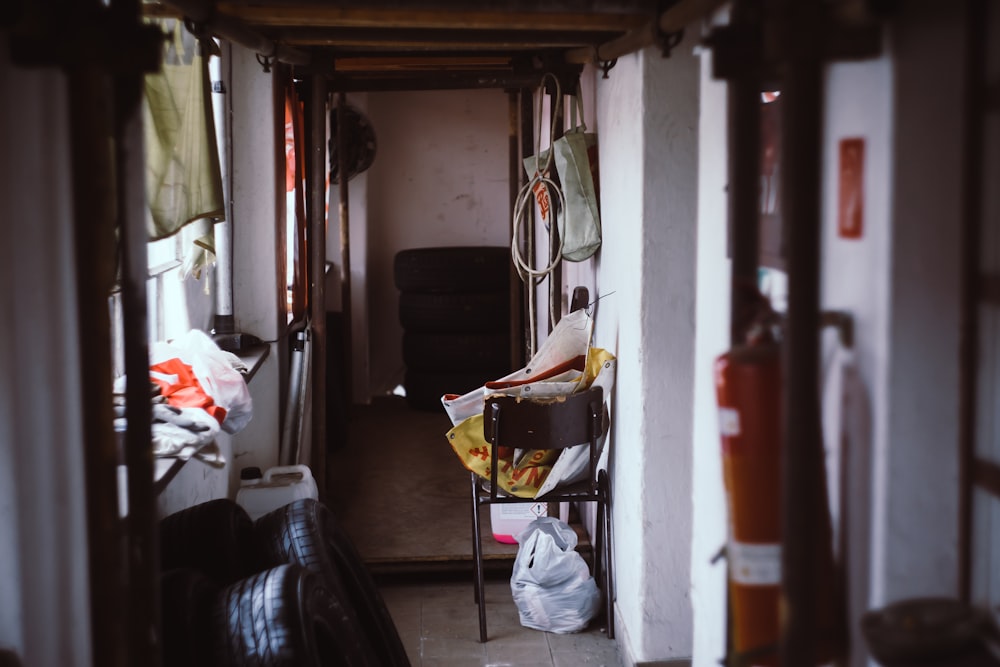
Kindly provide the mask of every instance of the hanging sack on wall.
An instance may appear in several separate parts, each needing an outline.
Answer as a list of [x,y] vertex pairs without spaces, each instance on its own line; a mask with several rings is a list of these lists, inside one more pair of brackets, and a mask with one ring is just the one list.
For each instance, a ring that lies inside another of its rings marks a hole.
[[[596,133],[587,133],[583,115],[582,97],[579,87],[570,104],[572,128],[553,143],[554,161],[565,199],[565,210],[559,217],[559,226],[563,244],[562,257],[569,261],[582,261],[592,256],[601,245],[601,229],[599,213],[598,186],[599,182]],[[576,124],[577,108],[580,115],[580,125]]]

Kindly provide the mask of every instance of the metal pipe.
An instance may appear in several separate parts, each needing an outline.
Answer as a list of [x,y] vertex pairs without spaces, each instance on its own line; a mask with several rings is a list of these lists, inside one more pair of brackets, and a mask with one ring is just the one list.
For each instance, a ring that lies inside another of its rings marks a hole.
[[116,153],[119,229],[121,242],[123,323],[125,349],[127,430],[126,435],[125,461],[128,472],[128,585],[129,663],[156,666],[161,665],[159,622],[160,600],[157,520],[154,489],[154,469],[151,439],[151,408],[148,377],[149,367],[146,285],[148,277],[145,184],[144,178],[143,123],[140,103],[142,76],[138,73],[119,76],[116,81]]
[[784,127],[782,146],[782,209],[788,249],[788,310],[784,346],[784,418],[782,532],[782,595],[785,606],[783,630],[780,639],[780,660],[783,665],[814,665],[817,657],[817,612],[816,589],[820,567],[822,517],[828,516],[825,505],[825,481],[818,392],[819,382],[820,191],[822,95],[821,10],[818,0],[786,3],[788,13],[788,21],[782,25],[786,72],[782,94]]
[[[759,252],[759,221],[760,203],[759,194],[760,172],[760,104],[759,81],[749,67],[741,76],[731,79],[728,84],[728,139],[729,239],[732,262],[731,281],[730,337],[732,346],[745,343],[747,313],[752,304],[747,302],[756,286]],[[734,11],[742,5],[736,4]]]
[[164,0],[164,4],[183,14],[186,18],[213,34],[264,56],[273,58],[280,62],[295,65],[308,65],[311,61],[310,55],[305,52],[271,40],[250,28],[239,20],[216,11],[214,2],[203,2],[199,0]]
[[110,135],[111,91],[108,78],[95,65],[83,62],[69,68],[68,77],[75,233],[76,281],[82,387],[80,392],[87,521],[88,556],[93,664],[114,667],[127,667],[123,526],[119,520],[117,471],[119,462],[118,444],[113,429],[111,331],[109,319],[94,316],[107,310],[107,300],[115,280],[114,188],[111,157],[107,148]]
[[346,113],[346,94],[341,89],[338,93],[337,110],[337,127],[339,204],[338,208],[341,251],[341,270],[343,349],[337,353],[342,363],[345,391],[345,397],[349,407],[353,393],[353,337],[351,259],[350,234],[348,154],[347,146]]
[[326,374],[325,367],[327,358],[326,341],[325,275],[326,265],[326,114],[327,84],[325,76],[316,73],[311,79],[310,104],[309,168],[308,177],[310,185],[308,213],[311,233],[310,254],[310,270],[311,290],[310,295],[312,346],[311,360],[312,376],[312,445],[311,456],[313,473],[321,500],[326,500]]
[[232,207],[231,162],[232,158],[231,143],[232,130],[231,126],[232,116],[231,97],[228,92],[232,79],[232,50],[230,44],[223,44],[221,57],[210,63],[213,76],[213,109],[217,136],[221,137],[219,148],[220,173],[223,187],[225,219],[214,225],[216,263],[215,276],[215,306],[214,329],[216,333],[230,333],[234,332],[232,277]]
[[[519,90],[508,90],[508,175],[510,210],[507,218],[510,222],[509,237],[511,243],[515,243],[513,220],[515,204],[520,187],[520,176],[523,171],[521,164],[520,149],[518,137],[519,129]],[[524,363],[523,348],[521,335],[522,329],[522,300],[519,288],[521,282],[512,262],[509,267],[509,294],[510,369],[520,368]]]
[[981,297],[981,267],[980,253],[982,214],[984,122],[987,109],[985,62],[986,63],[988,12],[985,0],[971,0],[968,5],[966,20],[966,73],[964,106],[966,118],[963,140],[963,151],[966,159],[962,198],[962,295],[960,356],[959,437],[960,448],[959,487],[961,491],[959,513],[959,594],[964,601],[970,602],[972,594],[972,553],[971,544],[974,497],[973,477],[976,443],[976,387],[978,376],[979,320],[978,307]]
[[306,336],[305,332],[298,332],[293,335],[295,340],[290,353],[290,364],[288,384],[288,392],[286,398],[281,440],[279,446],[279,465],[285,466],[300,463],[299,459],[301,436],[302,398],[305,393],[303,384],[304,348]]
[[[523,86],[520,90],[520,126],[519,130],[520,140],[520,152],[522,158],[530,156],[534,154],[533,138],[534,134],[533,105],[533,93],[531,89]],[[525,316],[525,304],[532,302],[528,297],[528,290],[534,289],[534,280],[530,278],[521,285],[519,291],[520,295],[522,322],[523,358],[527,359],[533,356],[536,342],[533,338],[530,328],[530,318]],[[535,225],[534,206],[528,206],[525,211],[522,225],[524,230],[521,241],[521,257],[534,258],[535,249]],[[527,183],[528,175],[524,170],[520,169],[519,189]]]
[[[563,279],[562,261],[548,274],[549,286],[549,334],[560,321],[562,314],[562,306],[561,302]],[[556,96],[556,87],[552,86],[550,98],[550,122],[554,130],[551,134],[553,143],[564,135],[564,117],[562,99],[567,91],[561,91],[560,96]],[[560,214],[564,219],[568,215],[567,211],[555,211],[556,198],[552,197],[552,201],[554,214],[550,223],[549,261],[554,262],[558,256],[560,244],[560,232],[558,222]],[[554,151],[554,146],[549,146],[549,151]],[[555,169],[555,164],[553,159],[553,174]]]

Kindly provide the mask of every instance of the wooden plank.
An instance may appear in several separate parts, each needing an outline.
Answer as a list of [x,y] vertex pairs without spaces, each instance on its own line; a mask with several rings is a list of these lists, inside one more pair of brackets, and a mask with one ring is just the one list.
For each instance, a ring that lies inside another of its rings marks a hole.
[[397,50],[404,49],[461,49],[476,50],[562,48],[578,47],[582,45],[599,44],[615,38],[619,33],[607,30],[580,31],[544,30],[521,31],[501,30],[479,30],[472,32],[456,29],[430,29],[422,30],[387,28],[354,28],[350,29],[334,28],[317,28],[312,26],[280,29],[275,35],[279,42],[301,46],[363,47]]
[[[580,13],[613,14],[641,14],[647,17],[654,16],[662,3],[658,0],[419,0],[338,0],[337,6],[341,8],[366,11],[374,10],[389,11],[410,10],[416,8],[432,11],[495,11],[529,13]],[[266,6],[276,10],[285,10],[302,7],[322,7],[332,4],[327,0],[228,0],[227,5],[234,7],[253,7]]]
[[331,85],[333,89],[348,92],[397,91],[473,89],[488,88],[535,88],[541,76],[539,72],[529,71],[524,72],[477,70],[465,71],[423,71],[351,74],[332,74]]
[[336,58],[334,62],[334,69],[338,72],[379,71],[439,71],[443,69],[462,70],[485,69],[498,69],[511,70],[510,58],[504,57],[453,57],[449,58],[437,57],[432,58],[408,56],[398,57],[360,57]]
[[218,15],[239,19],[254,26],[286,27],[290,26],[315,27],[438,29],[485,30],[489,29],[581,31],[606,30],[622,32],[636,28],[648,22],[649,16],[645,14],[577,13],[481,11],[456,10],[448,11],[417,9],[354,9],[335,6],[240,6],[226,1],[218,5]]

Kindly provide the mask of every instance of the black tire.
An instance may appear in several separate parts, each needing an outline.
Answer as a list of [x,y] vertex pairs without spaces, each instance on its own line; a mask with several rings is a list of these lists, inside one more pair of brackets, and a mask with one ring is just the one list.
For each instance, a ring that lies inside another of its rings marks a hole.
[[258,548],[266,562],[273,564],[284,563],[295,563],[324,578],[343,591],[344,599],[353,609],[360,627],[377,657],[377,664],[386,667],[410,667],[407,655],[394,623],[376,586],[349,536],[345,533],[333,514],[326,506],[312,499],[301,499],[259,518],[255,524]]
[[508,333],[496,334],[413,333],[406,331],[403,336],[403,359],[408,369],[431,372],[474,371],[481,369],[504,369],[510,365],[510,339]]
[[484,383],[504,376],[508,373],[503,368],[492,371],[482,371],[446,372],[438,373],[407,370],[404,381],[407,402],[410,408],[423,411],[444,411],[440,400],[445,393],[463,394],[483,385]]
[[189,568],[201,571],[220,585],[227,585],[252,574],[257,569],[257,560],[254,548],[252,520],[241,506],[229,499],[217,499],[182,510],[162,519],[159,526],[160,536],[161,567],[163,571]]
[[334,595],[324,579],[295,564],[287,564],[267,570],[236,583],[223,590],[215,606],[214,621],[217,664],[224,667],[378,667],[378,662],[363,639],[348,607]]
[[478,247],[443,247],[406,249],[397,253],[394,259],[394,276],[396,288],[404,292],[465,293],[499,292],[509,290],[509,279],[511,259],[509,247],[482,246]]
[[508,332],[510,323],[509,292],[458,294],[444,294],[409,292],[401,292],[399,299],[399,320],[405,331],[420,333],[493,333]]
[[165,571],[160,578],[163,661],[164,667],[214,667],[213,650],[215,638],[212,628],[213,611],[221,588],[205,575],[197,570],[185,569]]

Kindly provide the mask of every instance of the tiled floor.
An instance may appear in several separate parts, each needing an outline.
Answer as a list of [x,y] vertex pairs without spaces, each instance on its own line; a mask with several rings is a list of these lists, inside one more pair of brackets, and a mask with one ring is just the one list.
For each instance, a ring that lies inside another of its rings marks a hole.
[[402,639],[413,667],[577,667],[586,665],[617,667],[622,665],[616,641],[607,639],[602,623],[594,622],[583,632],[563,635],[543,632],[522,627],[510,591],[509,578],[489,578],[486,582],[486,601],[488,642],[479,643],[478,611],[474,601],[471,577],[445,579],[437,578],[420,583],[413,581],[381,583],[380,589]]

